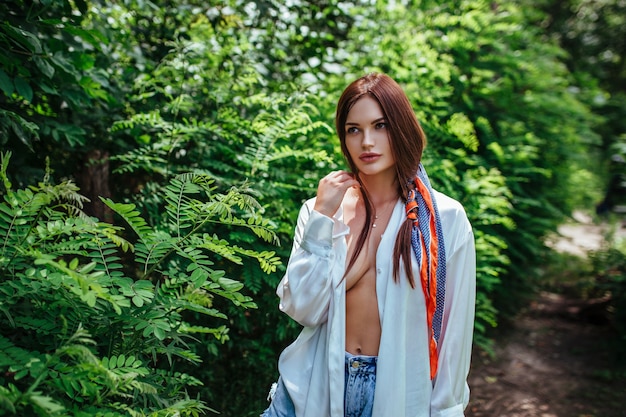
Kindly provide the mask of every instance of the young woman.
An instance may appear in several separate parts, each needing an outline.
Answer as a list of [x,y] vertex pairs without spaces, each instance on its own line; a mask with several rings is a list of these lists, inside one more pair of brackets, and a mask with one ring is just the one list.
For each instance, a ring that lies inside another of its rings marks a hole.
[[469,389],[466,382],[470,364],[475,300],[475,253],[472,229],[462,206],[456,201],[432,189],[421,161],[425,137],[405,94],[396,82],[384,74],[369,74],[351,83],[342,94],[337,106],[336,129],[351,172],[335,171],[320,180],[316,197],[304,203],[298,218],[292,252],[285,275],[277,289],[281,310],[305,327],[298,338],[282,352],[279,362],[280,378],[271,391],[272,402],[262,417],[435,417],[462,416],[469,399]]

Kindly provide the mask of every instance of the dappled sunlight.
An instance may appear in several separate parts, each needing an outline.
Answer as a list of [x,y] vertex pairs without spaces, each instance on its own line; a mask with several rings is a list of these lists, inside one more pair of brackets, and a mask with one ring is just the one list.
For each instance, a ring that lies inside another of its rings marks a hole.
[[596,221],[590,216],[582,212],[578,211],[572,215],[572,221],[560,225],[557,232],[547,238],[546,244],[550,247],[561,253],[565,253],[581,257],[586,256],[587,252],[601,249],[608,236],[612,236],[615,239],[626,239],[626,224],[616,223],[611,223],[607,221]]
[[470,375],[471,401],[466,412],[467,417],[614,417],[623,416],[621,400],[626,392],[626,381],[600,377],[611,367],[611,358],[606,351],[606,341],[610,338],[611,328],[606,324],[595,324],[589,321],[581,309],[576,310],[571,308],[576,303],[566,297],[550,293],[542,293],[536,302],[504,329],[502,337],[497,337],[496,358],[492,359],[479,354],[475,355]]
[[[615,339],[615,329],[608,318],[610,292],[596,297],[559,294],[559,284],[547,291],[539,292],[535,300],[512,321],[502,323],[495,337],[495,357],[479,352],[475,353],[469,380],[472,396],[465,416],[473,417],[623,417],[622,400],[626,394],[626,381],[614,367],[618,359],[610,348],[610,341]],[[548,240],[547,244],[558,252],[583,259],[591,253],[605,248],[607,236],[615,240],[626,238],[626,227],[597,222],[577,211],[572,221],[559,227],[558,232]],[[559,274],[559,268],[554,266],[548,274]],[[560,278],[548,276],[550,282],[560,282]],[[576,268],[571,263],[568,268]]]

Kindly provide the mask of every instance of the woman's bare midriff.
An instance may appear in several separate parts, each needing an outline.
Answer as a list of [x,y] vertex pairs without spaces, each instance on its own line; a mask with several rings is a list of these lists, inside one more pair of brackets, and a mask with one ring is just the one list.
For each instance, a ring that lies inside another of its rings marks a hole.
[[[389,218],[384,218],[377,219],[377,227],[372,229],[369,236],[356,261],[344,278],[346,282],[346,349],[350,354],[360,355],[377,356],[381,337],[381,329],[376,290],[376,254],[383,232],[387,225]],[[355,244],[363,227],[362,215],[354,215],[360,210],[354,206],[346,209],[347,223],[350,228],[350,234],[348,238],[348,260],[355,251]]]
[[350,354],[360,355],[377,356],[378,352],[381,334],[381,328],[377,304],[376,285],[376,276],[374,268],[367,268],[366,272],[346,291],[346,349]]

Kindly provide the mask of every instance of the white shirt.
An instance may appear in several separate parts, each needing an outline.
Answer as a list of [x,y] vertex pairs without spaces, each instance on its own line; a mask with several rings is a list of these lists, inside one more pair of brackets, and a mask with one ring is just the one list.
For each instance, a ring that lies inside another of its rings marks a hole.
[[[389,224],[383,235],[376,256],[377,290],[378,308],[382,329],[378,358],[373,417],[462,417],[469,400],[469,388],[466,382],[470,364],[475,302],[475,253],[473,233],[463,207],[456,200],[434,191],[444,236],[447,277],[442,331],[438,347],[439,359],[438,373],[434,380],[430,379],[427,320],[424,295],[420,285],[412,289],[401,265],[399,282],[394,282],[392,256],[397,232],[405,217],[404,205],[399,199],[394,208]],[[297,417],[344,417],[345,329],[345,273],[347,250],[346,236],[350,229],[342,220],[342,208],[331,218],[313,210],[315,198],[306,202],[300,211],[295,232],[293,248],[286,272],[277,289],[281,310],[305,327],[298,338],[282,352],[279,361],[279,372],[294,404]],[[419,277],[417,262],[413,256],[413,275]]]

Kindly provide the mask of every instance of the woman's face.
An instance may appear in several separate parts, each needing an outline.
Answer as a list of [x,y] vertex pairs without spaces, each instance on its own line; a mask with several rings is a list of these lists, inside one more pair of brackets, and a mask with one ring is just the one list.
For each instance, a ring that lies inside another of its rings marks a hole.
[[369,95],[365,95],[356,102],[348,113],[345,125],[345,143],[349,154],[357,168],[360,175],[370,176],[385,173],[395,174],[395,159],[392,153],[387,126],[387,121],[384,117],[382,109],[376,100]]

